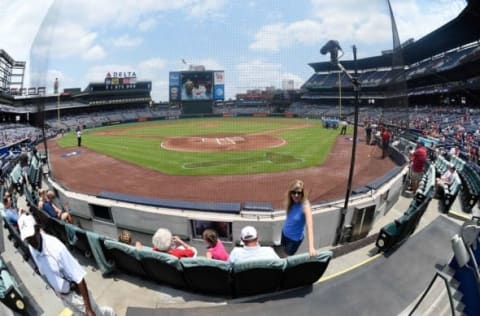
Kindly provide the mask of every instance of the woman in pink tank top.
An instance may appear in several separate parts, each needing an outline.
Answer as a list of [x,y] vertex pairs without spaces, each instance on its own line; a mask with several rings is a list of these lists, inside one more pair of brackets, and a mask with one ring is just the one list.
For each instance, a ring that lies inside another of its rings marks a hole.
[[225,249],[222,242],[218,237],[218,235],[216,231],[212,229],[205,229],[202,236],[207,245],[206,257],[210,259],[214,259],[223,261],[227,261],[229,256],[228,252]]

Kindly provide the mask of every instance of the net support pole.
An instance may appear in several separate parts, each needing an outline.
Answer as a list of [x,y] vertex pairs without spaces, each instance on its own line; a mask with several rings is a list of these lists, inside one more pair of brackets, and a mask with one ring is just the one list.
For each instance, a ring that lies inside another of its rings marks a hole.
[[347,183],[347,188],[343,207],[340,211],[338,224],[336,230],[335,238],[333,244],[334,246],[338,244],[342,239],[343,228],[351,194],[352,188],[352,183],[354,172],[357,139],[358,123],[359,100],[360,86],[360,82],[358,81],[357,58],[357,50],[355,45],[353,45],[354,69],[354,76],[347,72],[347,70],[337,60],[337,64],[340,69],[352,82],[355,93],[354,115],[354,119],[353,134],[351,156],[348,180]]

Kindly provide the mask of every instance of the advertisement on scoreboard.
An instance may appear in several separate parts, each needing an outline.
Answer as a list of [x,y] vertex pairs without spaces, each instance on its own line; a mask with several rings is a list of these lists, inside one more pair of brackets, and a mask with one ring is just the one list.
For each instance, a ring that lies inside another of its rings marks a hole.
[[169,75],[169,97],[170,101],[179,101],[180,99],[180,72],[170,72]]
[[215,71],[214,74],[214,99],[217,100],[224,100],[225,96],[225,92],[224,87],[225,83],[224,76],[224,72],[222,71]]

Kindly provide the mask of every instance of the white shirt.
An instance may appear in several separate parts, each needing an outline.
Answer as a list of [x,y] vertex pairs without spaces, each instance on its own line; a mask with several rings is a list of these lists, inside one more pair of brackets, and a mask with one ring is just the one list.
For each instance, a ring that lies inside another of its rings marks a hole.
[[87,273],[83,268],[67,249],[63,243],[55,237],[47,234],[41,231],[42,241],[42,251],[40,252],[31,246],[29,245],[30,252],[38,268],[41,275],[45,277],[48,283],[56,293],[68,293],[70,290],[70,286],[69,281],[80,283]]
[[78,138],[82,137],[81,136],[81,131],[80,130],[76,132]]
[[455,171],[452,172],[449,168],[441,177],[441,180],[445,183],[449,185],[453,183],[455,176]]
[[255,246],[251,246],[237,247],[232,250],[229,256],[229,263],[233,264],[234,263],[243,261],[251,259],[279,259],[278,255],[275,252],[272,247],[262,247],[259,245]]

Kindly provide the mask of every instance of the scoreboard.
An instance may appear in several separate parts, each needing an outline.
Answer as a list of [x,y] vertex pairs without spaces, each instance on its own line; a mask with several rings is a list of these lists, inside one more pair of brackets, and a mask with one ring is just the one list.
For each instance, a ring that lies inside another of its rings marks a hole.
[[224,100],[224,71],[182,71],[178,72],[169,72],[169,97],[170,101],[195,101],[218,100]]
[[110,90],[131,89],[137,89],[137,83],[136,72],[116,72],[110,73],[109,71],[106,75],[104,82],[105,84],[105,90]]

